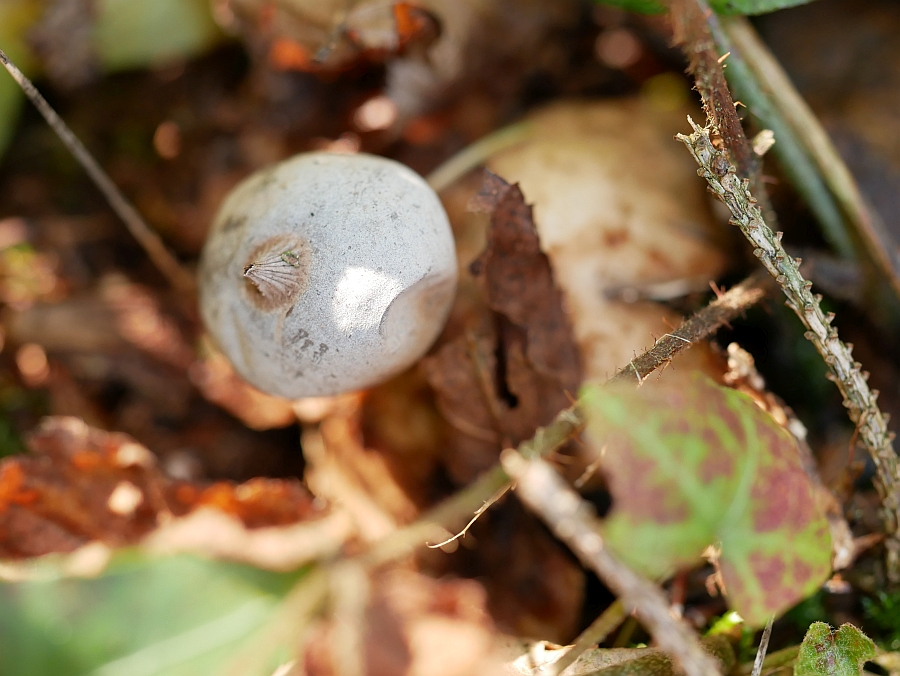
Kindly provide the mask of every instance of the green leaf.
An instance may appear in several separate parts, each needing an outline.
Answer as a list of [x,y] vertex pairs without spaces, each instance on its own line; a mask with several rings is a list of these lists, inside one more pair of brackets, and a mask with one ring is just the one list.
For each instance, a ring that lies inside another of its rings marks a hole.
[[603,465],[614,500],[613,509],[603,528],[608,545],[631,566],[654,578],[700,562],[702,552],[710,545],[720,546],[720,564],[729,601],[751,626],[759,626],[814,592],[830,574],[831,545],[827,521],[818,506],[813,486],[802,467],[795,440],[747,396],[732,389],[720,387],[699,374],[692,379],[674,384],[649,383],[640,388],[590,388],[584,395],[589,434],[603,454]]
[[[42,676],[49,674],[108,676],[185,676],[215,674],[252,643],[298,576],[261,571],[250,567],[185,556],[149,559],[133,551],[118,555],[102,576],[94,579],[67,578],[0,584],[0,673],[21,676]],[[268,676],[289,653],[277,646],[261,676]]]
[[666,7],[660,0],[594,0],[599,4],[603,4],[622,8],[631,11],[644,14],[660,14],[666,11]]
[[[757,15],[812,2],[812,0],[710,0],[709,4],[718,14],[735,15]],[[599,4],[604,4],[619,7],[631,11],[646,14],[659,14],[666,11],[666,5],[659,0],[594,0]]]
[[834,633],[826,623],[816,622],[810,626],[802,643],[794,671],[794,676],[859,676],[864,662],[877,656],[874,643],[858,629],[850,624],[844,624]]
[[814,0],[711,0],[709,4],[718,14],[733,15],[757,15],[771,12],[812,2]]

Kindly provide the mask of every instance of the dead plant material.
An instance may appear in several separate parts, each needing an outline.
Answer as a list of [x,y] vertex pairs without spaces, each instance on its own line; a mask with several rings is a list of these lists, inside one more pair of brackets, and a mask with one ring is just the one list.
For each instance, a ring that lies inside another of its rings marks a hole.
[[[357,648],[359,665],[367,676],[463,676],[469,674],[500,674],[502,660],[495,646],[496,630],[486,610],[485,592],[477,582],[463,580],[437,581],[403,570],[391,570],[376,575],[368,580],[368,599],[354,619],[356,626],[351,628],[360,640]],[[335,619],[322,624],[309,640],[305,652],[305,673],[309,676],[329,676],[342,673],[331,647],[340,629]],[[341,579],[332,582],[340,586]],[[353,571],[344,571],[349,577]]]
[[696,88],[702,99],[704,111],[709,119],[714,122],[730,158],[737,168],[739,175],[750,180],[753,192],[762,205],[767,219],[774,224],[775,213],[768,201],[768,196],[761,178],[759,157],[754,151],[745,134],[723,71],[727,64],[727,55],[719,55],[712,31],[713,27],[719,31],[718,19],[705,0],[670,0],[674,41],[680,45],[688,61],[688,72],[695,78]]
[[721,673],[720,665],[702,648],[699,638],[683,621],[672,616],[668,602],[660,588],[649,580],[631,570],[607,549],[593,523],[593,514],[589,504],[579,497],[546,462],[539,458],[528,460],[516,451],[511,450],[504,452],[501,460],[505,469],[517,483],[517,494],[527,507],[542,519],[560,539],[618,595],[626,609],[635,611],[658,645],[672,657],[688,676],[716,676]]
[[542,251],[530,209],[518,187],[487,171],[482,189],[472,202],[472,207],[492,213],[487,248],[471,267],[485,295],[490,310],[468,334],[452,340],[423,364],[437,396],[438,406],[455,433],[447,460],[452,478],[465,483],[495,463],[503,446],[515,445],[532,436],[540,425],[547,425],[557,413],[571,403],[581,383],[582,372],[579,353],[548,258]]
[[714,331],[758,302],[765,296],[768,280],[764,273],[757,273],[738,284],[684,322],[679,328],[659,338],[651,348],[621,369],[607,382],[636,381],[640,384],[651,373],[661,365],[669,362],[678,353],[689,346],[711,335]]
[[53,552],[68,552],[94,540],[113,546],[134,544],[163,523],[202,507],[211,508],[234,519],[245,528],[281,526],[319,518],[323,513],[313,505],[313,499],[298,481],[255,479],[243,484],[217,483],[206,485],[170,480],[158,470],[154,454],[127,435],[107,432],[90,427],[77,418],[47,418],[27,442],[32,454],[9,457],[0,462],[0,556],[14,558],[37,556]]

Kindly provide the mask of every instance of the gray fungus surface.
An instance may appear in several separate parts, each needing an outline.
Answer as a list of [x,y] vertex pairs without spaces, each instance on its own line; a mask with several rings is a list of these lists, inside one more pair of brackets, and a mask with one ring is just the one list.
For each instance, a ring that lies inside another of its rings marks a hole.
[[363,154],[345,155],[317,152],[302,154],[250,176],[230,193],[218,212],[202,254],[199,273],[201,313],[206,326],[237,372],[258,389],[289,398],[330,395],[369,387],[407,368],[425,353],[441,331],[456,292],[457,266],[453,237],[444,209],[434,191],[415,172],[392,160]]

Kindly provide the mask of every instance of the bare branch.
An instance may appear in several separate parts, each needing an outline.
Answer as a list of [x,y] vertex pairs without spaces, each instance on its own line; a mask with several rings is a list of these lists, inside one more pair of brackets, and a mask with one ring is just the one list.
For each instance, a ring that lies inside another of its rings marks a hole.
[[533,512],[541,518],[561,541],[565,543],[587,567],[594,571],[618,596],[626,610],[635,610],[639,618],[661,649],[670,654],[687,676],[717,676],[720,672],[715,660],[704,651],[696,634],[682,621],[674,617],[669,611],[669,605],[661,589],[654,583],[638,574],[616,558],[605,546],[593,523],[593,512],[589,504],[570,488],[549,464],[539,458],[529,460],[510,448],[501,455],[502,466],[517,485],[517,496]]
[[636,377],[641,381],[661,365],[666,363],[690,345],[705,338],[758,302],[764,297],[768,283],[763,273],[757,273],[738,284],[688,319],[676,330],[658,339],[652,347],[614,375],[608,382],[634,381]]

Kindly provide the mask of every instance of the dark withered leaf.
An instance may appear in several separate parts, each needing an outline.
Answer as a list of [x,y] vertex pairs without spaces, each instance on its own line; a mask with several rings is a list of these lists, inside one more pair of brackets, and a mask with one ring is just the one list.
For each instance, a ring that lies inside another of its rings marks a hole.
[[[547,255],[542,252],[530,209],[517,185],[511,185],[498,176],[487,172],[481,189],[469,206],[491,214],[486,249],[471,267],[484,297],[483,311],[469,316],[468,325],[423,364],[440,410],[452,432],[442,460],[452,480],[465,483],[497,462],[501,448],[531,438],[539,426],[549,423],[558,412],[569,405],[581,382],[580,356]],[[585,578],[582,568],[512,500],[495,507],[474,525],[471,535],[480,544],[470,551],[461,549],[453,560],[471,575],[487,578],[494,616],[507,631],[524,635],[539,635],[561,641],[569,640],[579,620]]]
[[473,318],[465,334],[446,343],[435,356],[425,360],[425,368],[443,414],[455,431],[452,453],[447,453],[451,477],[463,483],[495,463],[503,445],[517,443],[531,437],[539,426],[546,424],[569,403],[580,385],[582,374],[578,349],[548,257],[542,252],[531,209],[517,185],[511,185],[495,174],[486,171],[482,188],[469,204],[472,209],[491,213],[486,249],[470,268],[481,285],[487,307],[481,317]]

